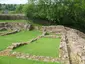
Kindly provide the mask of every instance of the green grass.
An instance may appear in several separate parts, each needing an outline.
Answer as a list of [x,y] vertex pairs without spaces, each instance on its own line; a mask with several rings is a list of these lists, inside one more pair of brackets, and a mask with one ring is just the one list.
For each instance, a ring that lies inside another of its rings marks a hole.
[[49,62],[45,62],[39,61],[29,60],[23,59],[19,59],[12,57],[0,57],[0,64],[59,64],[61,63]]
[[0,33],[7,33],[9,31],[5,30],[4,31],[0,31]]
[[6,49],[5,48],[13,43],[20,42],[25,42],[31,40],[31,39],[36,37],[40,35],[41,33],[41,32],[34,30],[32,31],[24,31],[14,34],[4,36],[0,36],[0,50]]
[[27,45],[25,45],[14,50],[15,51],[26,53],[32,54],[35,55],[48,56],[54,57],[58,57],[59,55],[59,51],[60,39],[58,38],[59,39],[47,38],[42,38],[34,42]]
[[26,20],[0,20],[0,22],[26,22]]

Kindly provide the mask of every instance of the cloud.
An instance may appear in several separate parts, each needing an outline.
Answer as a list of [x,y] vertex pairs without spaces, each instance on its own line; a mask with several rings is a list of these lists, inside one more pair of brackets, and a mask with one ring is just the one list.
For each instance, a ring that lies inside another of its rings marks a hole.
[[8,4],[23,4],[27,3],[27,0],[0,0],[0,3],[5,4],[3,3]]

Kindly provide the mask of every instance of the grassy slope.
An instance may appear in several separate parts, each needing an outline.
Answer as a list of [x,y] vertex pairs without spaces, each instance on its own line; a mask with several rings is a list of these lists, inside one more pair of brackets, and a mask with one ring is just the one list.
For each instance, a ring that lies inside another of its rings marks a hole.
[[0,57],[0,64],[61,64],[59,63],[46,62],[37,61],[31,60],[19,59],[18,59],[11,57]]
[[26,53],[38,55],[47,56],[58,57],[59,55],[59,51],[60,39],[56,39],[48,38],[42,38],[38,40],[37,41],[32,43],[28,45],[23,46],[19,48],[15,49],[15,51],[23,52]]
[[36,37],[41,34],[41,32],[33,30],[34,31],[23,31],[19,33],[9,35],[5,36],[0,36],[0,50],[2,50],[8,46],[12,44],[11,43],[21,42],[25,42],[31,40],[31,39]]

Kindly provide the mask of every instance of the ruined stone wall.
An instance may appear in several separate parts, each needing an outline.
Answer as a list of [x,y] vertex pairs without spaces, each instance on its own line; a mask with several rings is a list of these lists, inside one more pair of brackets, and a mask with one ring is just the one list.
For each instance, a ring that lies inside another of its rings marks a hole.
[[0,20],[23,20],[28,18],[24,15],[22,14],[21,14],[0,14]]
[[70,59],[69,61],[70,56],[69,58],[69,53],[66,41],[66,33],[63,33],[61,37],[60,47],[59,52],[59,56],[62,64],[70,64]]
[[25,22],[2,22],[1,21],[0,26],[1,31],[2,29],[13,30],[21,30],[25,29],[26,30],[30,30],[32,26],[32,25]]
[[67,35],[66,35],[68,39],[68,45],[70,50],[69,50],[71,62],[71,64],[85,64],[85,39],[82,38],[78,35],[74,29],[70,29],[72,30],[67,31]]
[[59,26],[61,25],[57,26],[42,26],[41,30],[44,31],[55,33],[59,33],[57,34],[65,32],[64,27],[65,26]]
[[[62,60],[61,62],[62,62],[63,64],[85,64],[85,39],[84,39],[84,35],[82,35],[83,34],[85,33],[79,32],[78,30],[72,29],[71,28],[68,29],[65,27],[66,32],[64,34],[62,34],[62,38],[61,38],[61,44],[60,44],[60,59]],[[79,33],[78,32],[79,32]],[[82,33],[82,34],[81,34]],[[82,35],[82,36],[81,35]]]

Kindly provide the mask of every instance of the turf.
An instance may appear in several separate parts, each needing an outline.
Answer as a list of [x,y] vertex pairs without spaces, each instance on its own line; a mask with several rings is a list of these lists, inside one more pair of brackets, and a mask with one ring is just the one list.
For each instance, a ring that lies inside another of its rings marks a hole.
[[31,40],[31,39],[36,37],[41,34],[41,32],[35,30],[31,31],[24,31],[14,34],[4,36],[0,36],[0,50],[6,49],[5,48],[13,43],[20,42],[25,42]]
[[58,38],[59,39],[47,38],[42,38],[34,42],[27,45],[25,45],[14,50],[15,51],[26,53],[32,54],[35,55],[48,56],[54,57],[58,57],[59,55],[59,51],[60,39]]
[[19,59],[12,57],[0,57],[0,64],[61,64],[59,63],[47,62],[38,61],[30,60],[23,59]]

